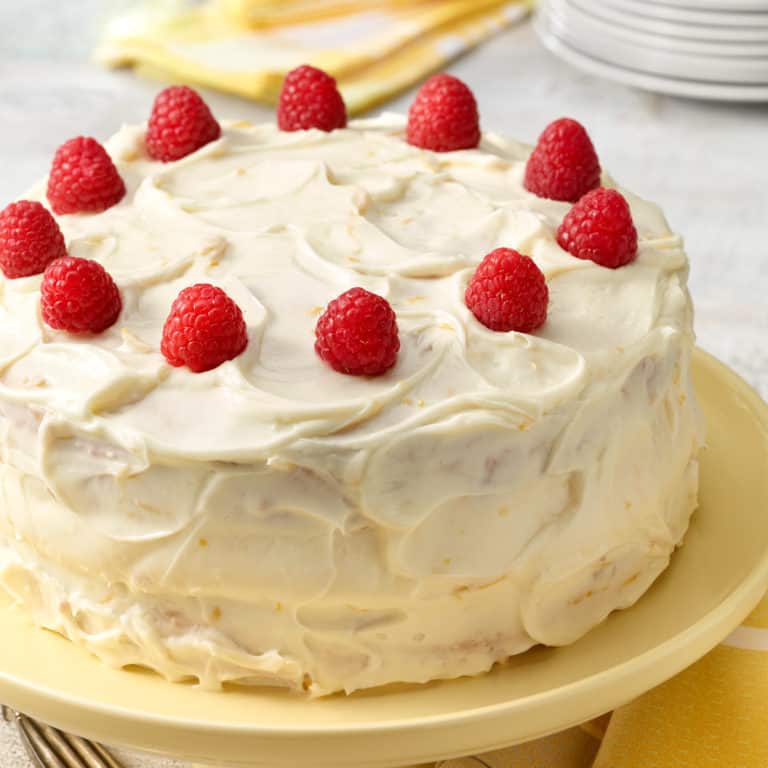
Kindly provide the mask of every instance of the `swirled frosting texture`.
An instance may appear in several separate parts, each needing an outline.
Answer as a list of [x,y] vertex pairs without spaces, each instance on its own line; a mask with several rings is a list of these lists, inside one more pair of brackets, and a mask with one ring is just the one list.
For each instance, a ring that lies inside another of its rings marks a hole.
[[[62,631],[114,665],[145,664],[174,679],[192,676],[213,687],[225,681],[303,686],[315,693],[476,673],[536,643],[571,643],[614,609],[632,604],[666,565],[696,503],[696,456],[702,432],[688,376],[692,338],[686,255],[657,208],[627,193],[641,241],[637,260],[614,271],[572,257],[557,245],[554,232],[570,206],[527,194],[521,183],[528,147],[486,134],[479,149],[434,155],[405,143],[402,118],[386,116],[333,132],[280,133],[271,125],[226,124],[220,139],[178,162],[159,164],[146,158],[142,128],[124,127],[107,146],[129,188],[123,202],[101,214],[58,217],[71,254],[102,262],[119,285],[125,306],[117,325],[96,337],[73,337],[43,327],[38,311],[40,276],[3,282],[0,300],[0,443],[1,449],[0,582],[45,625]],[[397,312],[402,344],[398,365],[378,378],[345,377],[325,367],[312,350],[315,319],[330,299],[358,284],[387,298]],[[202,375],[169,367],[159,352],[161,328],[173,299],[183,287],[202,281],[220,286],[243,308],[250,344],[242,356]],[[530,254],[547,276],[551,299],[548,322],[534,335],[492,332],[480,325],[462,303],[467,280],[485,253],[502,245]],[[26,197],[43,199],[41,184]]]

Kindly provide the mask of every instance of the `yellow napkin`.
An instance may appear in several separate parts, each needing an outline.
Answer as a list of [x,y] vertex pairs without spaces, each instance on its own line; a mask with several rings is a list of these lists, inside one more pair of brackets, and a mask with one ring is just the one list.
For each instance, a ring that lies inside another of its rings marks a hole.
[[143,74],[183,82],[197,83],[269,103],[275,102],[285,73],[304,62],[319,66],[336,77],[350,114],[359,113],[397,94],[502,28],[527,14],[528,0],[317,0],[315,11],[307,15],[311,0],[211,0],[203,5],[189,8],[178,2],[147,3],[111,21],[95,56],[107,66],[133,66]]
[[223,0],[218,0],[218,4],[224,13],[228,14],[237,23],[257,28],[283,24],[302,23],[312,20],[323,19],[374,8],[411,5],[434,2],[432,0],[287,0]]
[[741,626],[709,654],[679,675],[614,713],[593,768],[766,768],[768,764],[768,595]]
[[674,678],[606,717],[543,739],[474,757],[447,761],[438,764],[437,768],[623,768],[768,768],[768,598],[767,594],[752,614],[720,645],[698,662]]

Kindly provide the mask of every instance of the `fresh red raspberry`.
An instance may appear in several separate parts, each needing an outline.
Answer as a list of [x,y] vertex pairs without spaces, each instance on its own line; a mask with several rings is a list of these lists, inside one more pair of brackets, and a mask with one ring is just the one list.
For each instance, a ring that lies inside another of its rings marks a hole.
[[186,156],[220,137],[221,131],[220,125],[213,116],[208,106],[196,91],[186,86],[172,86],[163,90],[156,96],[148,123],[145,141],[148,153],[154,159],[166,162],[177,160]]
[[47,197],[55,214],[94,213],[104,211],[121,201],[126,191],[124,183],[106,150],[94,138],[81,136],[69,140],[60,146],[55,154],[48,181]]
[[440,152],[476,148],[480,140],[479,118],[476,101],[471,90],[458,78],[443,73],[431,76],[420,88],[409,110],[407,126],[407,140],[410,144],[424,149]]
[[562,248],[578,258],[591,260],[598,264],[615,269],[634,260],[637,250],[637,232],[632,219],[630,208],[624,197],[618,191],[611,189],[599,188],[586,194],[571,209],[563,220],[557,231],[557,239]]
[[202,282],[183,289],[174,301],[162,331],[161,351],[171,365],[177,367],[185,365],[196,374],[216,368],[224,362],[233,359],[242,353],[248,344],[247,328],[241,309],[222,289]]
[[576,121],[568,118],[561,118],[549,124],[542,133],[527,163],[524,180],[525,188],[537,196],[561,201],[576,202],[587,192],[597,187],[600,182],[600,167],[598,158],[591,140],[583,126]]
[[345,292],[330,302],[316,324],[316,338],[315,349],[318,355],[335,370],[344,374],[374,376],[384,373],[396,363],[400,345],[398,329],[395,313],[387,300],[360,287],[355,287]]
[[0,268],[7,278],[19,278],[41,273],[49,263],[67,254],[64,238],[56,221],[47,209],[40,202],[23,200],[8,205],[0,214]]
[[302,65],[288,73],[284,80],[278,100],[277,113],[278,127],[283,131],[293,131],[313,129],[313,128],[328,132],[347,126],[347,117],[345,104],[336,84],[335,79],[320,69],[307,65]]
[[41,309],[43,319],[50,327],[74,333],[100,333],[115,323],[122,309],[122,302],[118,288],[111,277],[99,263],[90,260],[65,256],[50,263],[44,273],[41,285]]
[[508,248],[498,248],[485,256],[472,277],[465,292],[465,303],[479,321],[493,331],[515,331],[529,334],[539,328],[546,321],[549,295],[545,277],[532,259]]

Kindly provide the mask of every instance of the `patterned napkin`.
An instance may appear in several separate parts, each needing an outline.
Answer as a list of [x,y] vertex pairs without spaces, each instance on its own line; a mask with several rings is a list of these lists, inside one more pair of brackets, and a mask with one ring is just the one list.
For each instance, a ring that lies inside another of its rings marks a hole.
[[208,86],[272,104],[276,100],[285,72],[305,62],[317,65],[336,77],[350,114],[359,113],[399,93],[502,28],[526,16],[530,0],[279,0],[209,0],[201,5],[182,1],[157,0],[143,3],[111,21],[95,56],[107,66],[131,66],[147,76]]

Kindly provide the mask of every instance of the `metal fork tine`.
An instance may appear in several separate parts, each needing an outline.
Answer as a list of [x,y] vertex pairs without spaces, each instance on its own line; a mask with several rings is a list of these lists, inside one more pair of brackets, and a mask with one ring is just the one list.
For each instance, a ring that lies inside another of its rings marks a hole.
[[37,768],[67,768],[64,764],[47,744],[35,727],[34,723],[17,714],[15,721],[23,745],[29,756]]
[[6,721],[15,723],[25,749],[37,768],[123,768],[107,749],[95,742],[62,731],[28,717],[4,705],[0,705],[2,716]]
[[[57,755],[64,764],[69,768],[83,768],[83,762],[77,752],[75,751],[61,732],[43,723],[34,721],[42,737],[49,746]],[[95,768],[102,768],[100,765]]]
[[104,746],[96,742],[88,742],[93,749],[98,753],[108,768],[124,768]]
[[86,740],[69,733],[59,732],[67,741],[70,746],[80,757],[86,768],[122,768],[107,750],[97,743]]

